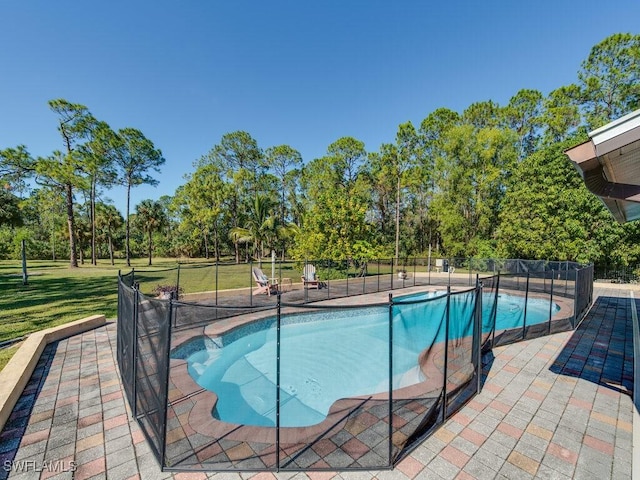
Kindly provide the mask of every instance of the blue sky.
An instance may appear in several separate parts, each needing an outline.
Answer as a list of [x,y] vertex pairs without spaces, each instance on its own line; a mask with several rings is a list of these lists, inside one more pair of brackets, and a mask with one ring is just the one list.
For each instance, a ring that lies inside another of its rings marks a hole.
[[[287,143],[301,152],[305,162],[324,155],[329,144],[345,135],[363,140],[369,152],[394,139],[398,124],[410,120],[416,125],[439,106],[461,111],[473,102],[489,100],[504,104],[521,88],[539,89],[544,95],[558,87],[577,81],[577,72],[592,46],[615,32],[639,33],[640,4],[637,0],[595,1],[542,0],[534,2],[389,0],[261,1],[135,1],[83,2],[64,0],[0,1],[0,149],[24,143],[33,155],[47,155],[62,146],[54,114],[48,110],[47,101],[58,97],[86,105],[95,116],[116,128],[137,127],[161,149],[166,160],[155,188],[140,186],[132,191],[132,206],[143,199],[171,195],[193,169],[192,163],[218,143],[223,134],[237,130],[247,130],[263,148]],[[124,212],[124,190],[115,188],[103,195]]]

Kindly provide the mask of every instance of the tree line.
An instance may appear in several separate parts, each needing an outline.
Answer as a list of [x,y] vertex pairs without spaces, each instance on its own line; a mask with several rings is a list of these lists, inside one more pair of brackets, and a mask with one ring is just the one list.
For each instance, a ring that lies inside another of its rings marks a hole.
[[[600,201],[588,192],[564,151],[588,138],[586,133],[640,107],[640,35],[615,34],[596,44],[581,65],[574,84],[560,87],[545,95],[531,88],[518,91],[505,106],[487,100],[472,104],[460,113],[442,107],[428,114],[418,126],[409,121],[398,126],[394,139],[371,151],[357,138],[341,137],[327,147],[326,155],[305,162],[300,153],[288,144],[263,149],[247,131],[226,133],[210,151],[194,162],[193,170],[172,196],[143,200],[130,213],[129,192],[135,185],[156,183],[152,175],[165,161],[160,150],[137,129],[127,128],[116,131],[93,117],[87,108],[61,99],[48,103],[57,117],[64,148],[45,158],[33,158],[24,145],[0,150],[0,256],[15,259],[19,240],[27,239],[31,257],[54,258],[67,254],[73,267],[87,255],[94,264],[99,256],[143,256],[180,256],[213,258],[230,257],[239,262],[272,254],[302,259],[396,257],[433,254],[452,257],[499,257],[564,260],[629,265],[640,260],[638,224],[617,224]],[[116,184],[127,186],[127,210],[124,217],[111,205],[100,199]]]

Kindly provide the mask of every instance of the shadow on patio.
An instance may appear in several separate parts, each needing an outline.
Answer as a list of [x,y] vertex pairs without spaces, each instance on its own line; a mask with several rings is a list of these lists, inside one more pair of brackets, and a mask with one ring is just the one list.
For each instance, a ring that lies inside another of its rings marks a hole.
[[572,335],[550,369],[554,373],[583,379],[623,394],[632,395],[633,389],[633,330],[630,298],[619,296],[600,296],[595,301],[590,311]]

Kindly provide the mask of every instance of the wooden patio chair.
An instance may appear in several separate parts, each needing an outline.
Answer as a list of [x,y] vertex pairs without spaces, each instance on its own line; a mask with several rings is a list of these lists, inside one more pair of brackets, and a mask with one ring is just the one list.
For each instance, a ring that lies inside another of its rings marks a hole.
[[256,267],[252,267],[252,273],[257,286],[253,293],[255,295],[266,293],[269,297],[273,293],[278,293],[278,283],[276,279],[269,279],[262,271],[262,270]]

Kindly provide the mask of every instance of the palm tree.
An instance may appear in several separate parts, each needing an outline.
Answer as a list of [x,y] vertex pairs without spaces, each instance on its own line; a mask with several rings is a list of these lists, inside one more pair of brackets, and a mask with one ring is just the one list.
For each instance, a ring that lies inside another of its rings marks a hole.
[[114,265],[114,257],[113,234],[122,227],[124,220],[119,211],[112,205],[102,203],[98,203],[95,205],[96,209],[96,226],[100,232],[100,236],[106,237],[108,244],[108,248],[110,257],[111,265]]
[[257,193],[252,203],[249,207],[248,216],[244,227],[233,227],[230,232],[230,237],[232,241],[240,243],[253,243],[254,254],[257,258],[260,265],[261,265],[265,247],[273,247],[279,237],[280,223],[276,215],[273,214],[275,203],[268,197]]
[[152,251],[153,247],[152,236],[153,232],[160,230],[164,225],[166,221],[164,210],[160,202],[147,199],[140,202],[136,207],[136,218],[138,225],[148,236],[148,265],[152,265]]

